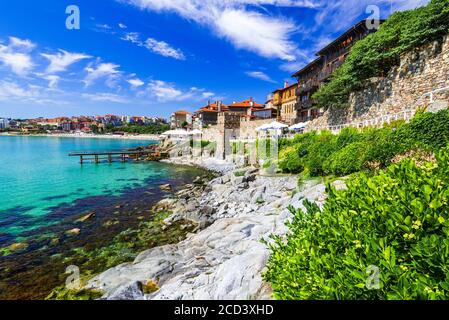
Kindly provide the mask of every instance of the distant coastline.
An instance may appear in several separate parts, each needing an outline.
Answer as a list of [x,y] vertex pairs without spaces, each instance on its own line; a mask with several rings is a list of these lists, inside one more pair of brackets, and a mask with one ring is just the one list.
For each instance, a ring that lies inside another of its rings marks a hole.
[[149,135],[151,134],[146,135],[142,134],[143,135],[117,135],[95,134],[83,134],[69,133],[47,134],[20,134],[4,133],[0,133],[0,136],[8,136],[31,137],[42,137],[65,138],[86,138],[109,139],[114,139],[133,140],[137,140],[150,141],[148,140],[156,141],[160,141],[161,139],[159,135]]

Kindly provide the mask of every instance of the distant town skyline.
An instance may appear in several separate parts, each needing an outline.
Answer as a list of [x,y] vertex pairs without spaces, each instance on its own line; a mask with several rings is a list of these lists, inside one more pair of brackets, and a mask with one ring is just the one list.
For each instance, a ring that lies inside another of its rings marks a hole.
[[[158,116],[168,119],[173,111],[184,109],[191,112],[207,104],[209,100],[230,103],[252,97],[262,104],[270,92],[283,86],[284,81],[293,81],[290,76],[313,59],[316,50],[332,40],[357,21],[370,15],[366,9],[371,5],[378,5],[382,19],[393,11],[410,9],[426,4],[429,0],[340,0],[332,1],[312,0],[282,1],[278,0],[224,1],[212,0],[208,1],[188,0],[182,2],[171,0],[69,1],[61,0],[19,1],[13,2],[0,2],[0,116],[8,118],[28,118],[82,115],[115,114]],[[80,30],[66,29],[67,10],[68,5],[76,5],[80,10]]]

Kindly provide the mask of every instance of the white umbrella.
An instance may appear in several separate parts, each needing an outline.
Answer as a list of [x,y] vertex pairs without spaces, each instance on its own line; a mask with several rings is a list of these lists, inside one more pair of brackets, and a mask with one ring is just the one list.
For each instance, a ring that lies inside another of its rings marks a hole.
[[187,134],[192,135],[198,135],[202,134],[202,131],[196,129],[191,131]]
[[256,131],[263,131],[268,129],[268,125],[270,124],[265,124],[261,126],[256,128]]
[[264,129],[267,130],[272,130],[272,129],[274,130],[288,128],[288,125],[286,125],[276,121],[273,122],[267,125],[268,126]]
[[162,135],[188,135],[189,133],[187,131],[183,130],[170,130],[168,131],[163,133]]
[[289,127],[289,130],[300,130],[305,128],[307,124],[308,123],[298,123]]

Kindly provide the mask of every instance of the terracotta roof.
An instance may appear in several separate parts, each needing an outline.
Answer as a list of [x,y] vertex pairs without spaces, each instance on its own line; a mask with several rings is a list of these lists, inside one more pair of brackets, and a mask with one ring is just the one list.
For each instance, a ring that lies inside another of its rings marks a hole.
[[176,115],[186,115],[190,114],[190,113],[184,110],[179,110],[173,113]]
[[236,102],[230,105],[229,108],[250,108],[251,106],[251,102],[255,103],[253,105],[254,108],[263,108],[263,105],[259,104],[255,102],[251,99],[250,99],[239,102]]
[[[212,113],[216,113],[220,112],[219,110],[218,112],[218,107],[217,103],[212,103],[203,107],[196,111],[196,113],[202,113],[207,112]],[[228,111],[228,106],[223,104],[222,103],[221,110],[221,112],[226,111]]]

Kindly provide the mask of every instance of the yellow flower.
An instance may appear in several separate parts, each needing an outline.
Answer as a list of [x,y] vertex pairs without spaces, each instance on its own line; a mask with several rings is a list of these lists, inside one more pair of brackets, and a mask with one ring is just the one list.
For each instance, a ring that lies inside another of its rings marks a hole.
[[353,241],[354,245],[355,243],[355,248],[358,249],[358,248],[362,248],[362,245],[360,241],[358,240]]
[[418,221],[415,221],[412,227],[412,228],[416,230],[420,229],[420,228],[422,225],[421,221],[417,220]]

